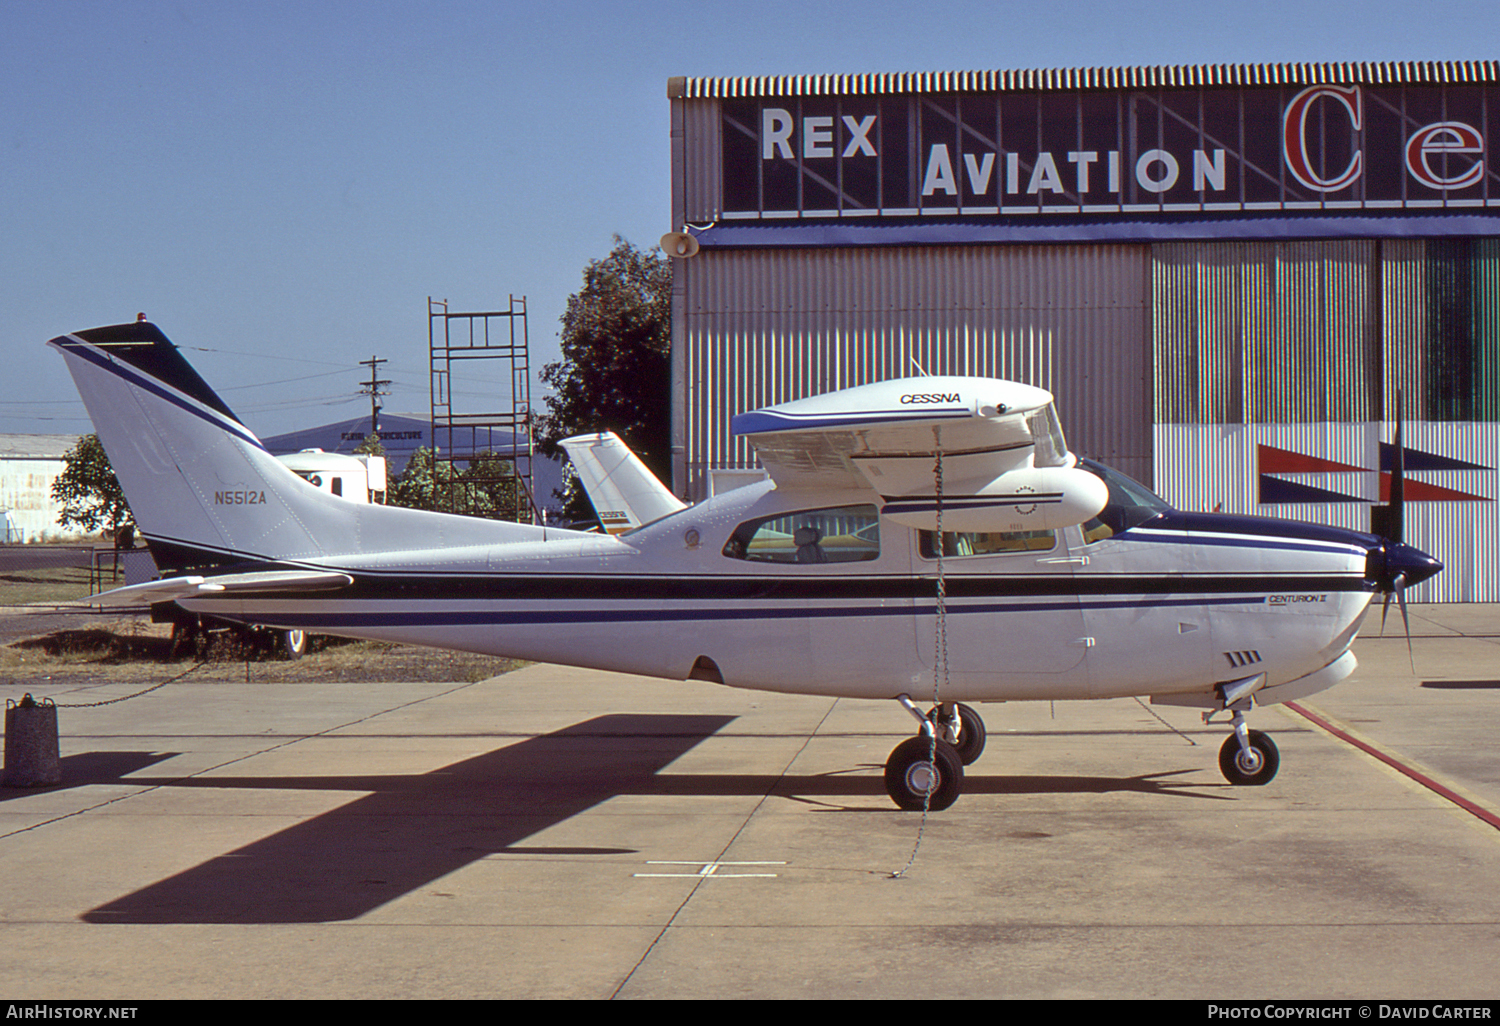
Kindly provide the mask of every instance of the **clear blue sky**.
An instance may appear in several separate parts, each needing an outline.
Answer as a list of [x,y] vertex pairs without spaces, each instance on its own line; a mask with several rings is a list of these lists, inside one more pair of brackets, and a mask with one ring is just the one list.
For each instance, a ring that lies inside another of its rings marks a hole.
[[529,297],[533,370],[557,356],[558,319],[588,260],[607,254],[614,233],[647,247],[669,228],[668,77],[1300,61],[1500,59],[1500,5],[1493,1],[1337,3],[1277,0],[1113,3],[1075,0],[826,3],[812,0],[503,3],[383,0],[0,0],[0,291],[6,373],[0,377],[0,432],[85,432],[91,428],[62,362],[42,344],[62,332],[150,315],[254,429],[265,436],[360,413],[358,361],[379,354],[395,386],[387,410],[426,411],[426,297],[448,298],[456,309],[492,308],[513,293]]

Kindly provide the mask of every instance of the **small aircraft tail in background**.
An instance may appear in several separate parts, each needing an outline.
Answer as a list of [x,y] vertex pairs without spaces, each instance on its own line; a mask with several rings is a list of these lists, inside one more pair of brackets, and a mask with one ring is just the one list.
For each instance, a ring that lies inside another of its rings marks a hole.
[[617,534],[684,509],[686,505],[670,492],[614,432],[575,436],[561,441],[604,530],[610,534]]

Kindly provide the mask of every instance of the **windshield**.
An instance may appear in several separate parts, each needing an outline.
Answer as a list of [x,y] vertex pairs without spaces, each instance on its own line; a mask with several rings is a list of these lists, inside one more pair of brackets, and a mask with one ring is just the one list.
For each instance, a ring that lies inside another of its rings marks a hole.
[[1027,427],[1033,438],[1035,447],[1034,466],[1068,466],[1069,458],[1065,439],[1053,405],[1049,404],[1026,417]]
[[1121,533],[1171,510],[1168,504],[1142,485],[1118,471],[1091,460],[1080,460],[1079,465],[1105,481],[1109,494],[1108,502],[1099,515],[1083,525],[1085,543],[1092,543]]

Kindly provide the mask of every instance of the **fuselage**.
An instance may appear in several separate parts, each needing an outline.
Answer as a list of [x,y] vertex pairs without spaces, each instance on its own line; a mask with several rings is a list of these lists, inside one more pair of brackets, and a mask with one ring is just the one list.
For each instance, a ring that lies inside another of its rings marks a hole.
[[944,700],[1079,699],[1134,695],[1211,696],[1214,686],[1264,672],[1264,692],[1323,672],[1328,687],[1354,668],[1348,648],[1377,588],[1369,562],[1384,543],[1370,535],[1295,522],[1174,512],[1132,482],[1111,477],[1111,505],[1090,524],[1021,536],[945,534],[941,560],[934,536],[882,518],[879,495],[778,490],[767,483],[740,488],[617,537],[553,530],[541,539],[477,547],[321,559],[314,566],[348,572],[355,585],[331,596],[266,595],[240,599],[196,599],[184,605],[217,616],[338,635],[417,643],[677,679],[696,677],[748,688],[880,699],[941,689]]

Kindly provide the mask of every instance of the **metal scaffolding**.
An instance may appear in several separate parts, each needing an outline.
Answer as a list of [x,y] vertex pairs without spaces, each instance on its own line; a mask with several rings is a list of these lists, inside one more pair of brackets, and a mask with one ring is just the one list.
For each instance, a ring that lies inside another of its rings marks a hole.
[[507,310],[480,312],[450,312],[447,301],[428,298],[431,414],[432,419],[434,491],[446,511],[533,523],[539,519],[533,496],[532,464],[534,451],[531,417],[526,297],[510,296]]

